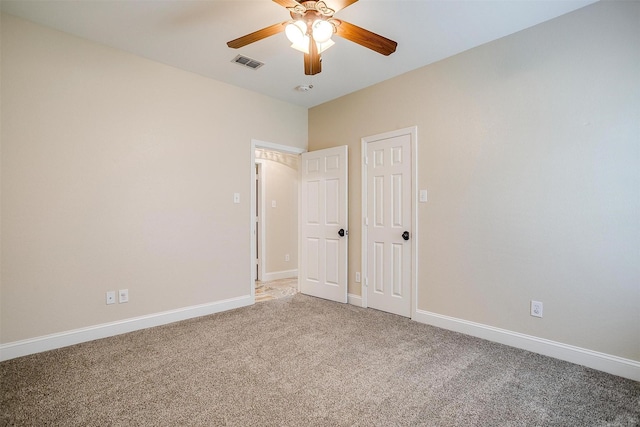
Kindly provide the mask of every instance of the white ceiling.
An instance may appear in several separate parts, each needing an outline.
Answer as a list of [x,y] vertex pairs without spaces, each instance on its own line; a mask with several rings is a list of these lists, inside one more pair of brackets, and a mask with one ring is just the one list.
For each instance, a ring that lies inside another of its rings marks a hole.
[[[166,64],[302,106],[311,107],[551,19],[592,3],[597,0],[361,0],[336,13],[336,17],[394,40],[398,43],[397,51],[387,57],[334,35],[335,45],[323,54],[322,72],[315,76],[304,76],[303,54],[292,49],[283,32],[237,50],[228,48],[226,42],[272,24],[290,19],[288,11],[271,0],[237,0],[231,1],[209,0],[62,0],[27,0],[15,1],[1,0],[2,11],[50,27]],[[267,64],[256,71],[230,62],[239,53]],[[307,92],[295,91],[296,86],[312,84],[314,88]],[[325,0],[330,7],[332,0]]]

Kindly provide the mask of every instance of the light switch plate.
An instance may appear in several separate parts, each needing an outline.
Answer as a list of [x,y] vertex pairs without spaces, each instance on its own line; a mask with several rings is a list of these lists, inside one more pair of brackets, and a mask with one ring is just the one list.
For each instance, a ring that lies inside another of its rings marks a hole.
[[118,291],[119,299],[119,303],[126,303],[130,300],[129,299],[128,289],[122,289]]
[[427,202],[428,198],[427,190],[425,189],[419,191],[419,202],[423,202],[421,203]]

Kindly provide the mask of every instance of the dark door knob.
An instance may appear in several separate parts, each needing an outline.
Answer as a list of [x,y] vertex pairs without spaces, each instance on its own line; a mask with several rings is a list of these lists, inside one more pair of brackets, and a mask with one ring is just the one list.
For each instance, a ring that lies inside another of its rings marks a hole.
[[402,238],[406,241],[407,239],[408,241],[410,236],[408,231],[404,231],[402,234]]
[[342,237],[345,235],[345,231],[344,229],[340,229],[338,232],[339,236]]

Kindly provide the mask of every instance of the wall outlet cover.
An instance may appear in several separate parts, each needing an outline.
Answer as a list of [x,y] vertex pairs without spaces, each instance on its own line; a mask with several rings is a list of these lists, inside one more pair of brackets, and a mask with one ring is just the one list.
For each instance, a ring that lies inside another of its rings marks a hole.
[[543,318],[543,303],[541,302],[532,300],[531,303],[531,316]]

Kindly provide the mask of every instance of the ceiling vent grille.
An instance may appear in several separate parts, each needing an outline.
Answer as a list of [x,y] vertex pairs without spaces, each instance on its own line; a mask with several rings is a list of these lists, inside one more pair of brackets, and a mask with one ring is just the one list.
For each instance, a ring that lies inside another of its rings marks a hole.
[[263,66],[265,64],[264,63],[248,57],[240,55],[237,55],[231,62],[247,67],[251,69],[255,70]]

